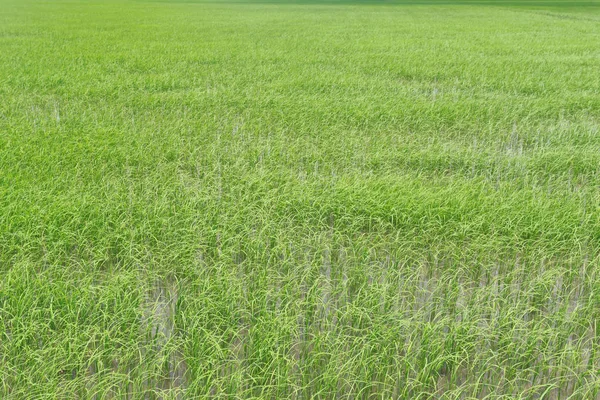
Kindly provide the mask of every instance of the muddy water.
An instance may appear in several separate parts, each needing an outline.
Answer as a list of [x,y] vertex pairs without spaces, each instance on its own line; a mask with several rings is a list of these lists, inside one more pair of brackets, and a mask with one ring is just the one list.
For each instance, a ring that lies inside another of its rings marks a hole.
[[[146,295],[144,306],[143,317],[141,322],[142,330],[147,333],[147,343],[143,344],[142,348],[146,356],[166,361],[163,371],[159,372],[157,380],[147,377],[144,381],[144,390],[159,388],[160,398],[183,399],[186,385],[186,365],[182,355],[173,344],[176,335],[175,318],[178,296],[177,283],[169,280],[157,280]],[[150,398],[147,393],[146,398]]]

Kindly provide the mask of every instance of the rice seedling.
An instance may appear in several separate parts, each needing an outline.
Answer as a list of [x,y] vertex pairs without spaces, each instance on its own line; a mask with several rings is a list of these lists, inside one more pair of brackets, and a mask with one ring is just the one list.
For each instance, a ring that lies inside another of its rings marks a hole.
[[415,1],[375,2],[137,0],[87,1],[0,0],[0,398],[187,399],[197,398],[384,399],[600,399],[600,343],[597,330],[600,313],[600,9],[594,1]]

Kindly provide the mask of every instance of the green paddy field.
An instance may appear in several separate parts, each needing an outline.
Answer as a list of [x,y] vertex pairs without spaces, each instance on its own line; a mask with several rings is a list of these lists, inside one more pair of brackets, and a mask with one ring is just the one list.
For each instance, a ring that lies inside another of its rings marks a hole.
[[600,3],[593,1],[214,1],[68,1],[0,0],[0,399],[600,399]]

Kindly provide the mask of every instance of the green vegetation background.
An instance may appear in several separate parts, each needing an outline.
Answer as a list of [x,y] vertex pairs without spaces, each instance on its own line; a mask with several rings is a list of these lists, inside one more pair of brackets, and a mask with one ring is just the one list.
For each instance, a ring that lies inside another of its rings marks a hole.
[[0,1],[0,397],[4,399],[73,398],[554,398],[592,399],[599,397],[600,230],[600,9],[593,2],[476,2],[416,4],[365,4],[101,1]]

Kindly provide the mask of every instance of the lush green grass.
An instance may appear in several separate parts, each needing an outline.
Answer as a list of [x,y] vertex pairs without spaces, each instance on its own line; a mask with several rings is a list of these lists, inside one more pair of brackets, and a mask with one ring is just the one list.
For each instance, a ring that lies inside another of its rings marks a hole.
[[600,9],[590,2],[493,2],[473,4],[276,4],[176,2],[24,1],[0,1],[0,399],[77,398],[403,398],[457,398],[600,399]]

